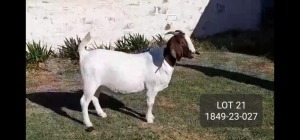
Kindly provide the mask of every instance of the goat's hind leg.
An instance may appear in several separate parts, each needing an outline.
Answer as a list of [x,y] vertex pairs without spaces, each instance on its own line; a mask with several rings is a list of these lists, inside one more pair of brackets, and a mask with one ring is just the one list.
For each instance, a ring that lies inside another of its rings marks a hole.
[[90,103],[92,98],[91,97],[93,96],[89,96],[83,95],[80,100],[81,108],[82,106],[83,121],[87,128],[87,129],[85,130],[89,132],[93,130],[93,126],[91,122],[89,117],[88,110],[89,103]]
[[96,99],[94,99],[95,96],[94,95],[97,89],[97,86],[94,86],[94,84],[90,82],[89,83],[85,83],[84,86],[84,93],[80,100],[80,102],[82,109],[83,117],[83,121],[87,128],[86,131],[90,132],[91,131],[94,129],[89,117],[88,111],[88,107],[91,101]]
[[107,116],[107,115],[102,109],[99,103],[99,99],[98,101],[97,97],[93,96],[92,99],[93,104],[95,107],[97,114],[103,118],[106,118]]

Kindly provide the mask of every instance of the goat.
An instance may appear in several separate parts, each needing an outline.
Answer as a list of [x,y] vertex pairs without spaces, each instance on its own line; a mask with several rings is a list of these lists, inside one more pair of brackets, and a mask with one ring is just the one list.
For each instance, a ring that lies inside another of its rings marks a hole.
[[80,56],[79,64],[83,82],[83,91],[84,93],[80,100],[83,116],[83,121],[87,128],[86,131],[93,131],[93,126],[89,118],[88,109],[89,103],[92,101],[98,115],[104,118],[108,116],[102,109],[97,98],[94,94],[99,87],[103,86],[115,92],[126,94],[146,91],[147,99],[147,106],[146,119],[148,123],[153,123],[155,117],[153,116],[152,112],[153,106],[157,93],[167,88],[172,76],[172,75],[176,61],[180,61],[182,57],[192,59],[195,52],[195,49],[189,37],[185,36],[185,33],[179,30],[175,31],[171,31],[165,34],[171,34],[173,35],[168,41],[165,47],[155,47],[150,50],[149,51],[137,54],[131,54],[118,51],[99,49],[91,51],[86,51],[86,46],[91,39],[90,33],[87,34],[79,45],[78,51]]

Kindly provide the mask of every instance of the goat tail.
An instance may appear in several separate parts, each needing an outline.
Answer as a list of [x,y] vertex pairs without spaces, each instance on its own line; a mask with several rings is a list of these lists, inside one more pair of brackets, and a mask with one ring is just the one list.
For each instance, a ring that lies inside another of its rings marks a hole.
[[88,52],[86,49],[86,45],[88,44],[91,39],[90,32],[88,32],[83,39],[79,45],[78,50],[78,51],[80,58],[83,58]]

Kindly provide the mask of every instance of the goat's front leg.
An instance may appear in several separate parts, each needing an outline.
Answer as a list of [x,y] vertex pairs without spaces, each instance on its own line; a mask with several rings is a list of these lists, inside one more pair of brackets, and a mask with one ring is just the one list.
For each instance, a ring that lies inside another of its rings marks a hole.
[[92,98],[92,102],[95,108],[98,115],[104,118],[108,117],[106,116],[108,115],[104,112],[99,103],[99,99],[98,101],[97,97],[93,96]]
[[157,92],[149,91],[148,89],[147,94],[147,103],[148,109],[146,115],[146,119],[148,123],[153,123],[154,118],[155,118],[152,113],[152,111],[156,95],[157,95]]

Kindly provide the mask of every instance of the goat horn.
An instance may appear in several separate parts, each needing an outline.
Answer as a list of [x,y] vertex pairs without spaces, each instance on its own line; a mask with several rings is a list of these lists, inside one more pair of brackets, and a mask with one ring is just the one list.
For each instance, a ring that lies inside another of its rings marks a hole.
[[175,32],[184,33],[180,30],[175,30]]
[[169,34],[178,35],[179,33],[180,32],[170,31],[165,34],[165,35]]
[[180,33],[184,35],[186,34],[180,30],[175,30],[175,32]]

